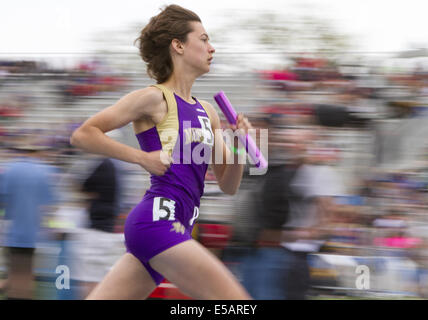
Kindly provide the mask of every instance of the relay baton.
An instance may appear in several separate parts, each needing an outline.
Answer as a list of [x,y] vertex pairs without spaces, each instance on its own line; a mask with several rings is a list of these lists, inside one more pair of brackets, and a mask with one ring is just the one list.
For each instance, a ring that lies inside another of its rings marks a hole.
[[[267,162],[260,151],[252,138],[248,133],[244,136],[239,134],[239,138],[242,144],[246,147],[246,151],[253,161],[257,168],[264,169],[267,167]],[[214,97],[216,102],[230,124],[235,125],[237,118],[237,114],[232,105],[223,91],[219,91]]]

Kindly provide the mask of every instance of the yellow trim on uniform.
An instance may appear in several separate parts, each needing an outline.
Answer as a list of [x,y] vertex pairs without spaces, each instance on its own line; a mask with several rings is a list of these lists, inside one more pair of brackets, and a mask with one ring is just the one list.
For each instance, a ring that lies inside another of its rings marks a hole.
[[207,105],[207,102],[199,100],[198,100],[200,104],[203,108],[209,119],[211,124],[212,124],[212,120],[210,114],[207,110],[206,103]]
[[154,86],[161,90],[167,103],[167,108],[168,110],[166,115],[159,124],[155,125],[162,145],[162,151],[167,152],[169,156],[172,156],[173,151],[177,141],[179,134],[179,123],[177,105],[173,92],[164,86],[159,84],[153,85]]

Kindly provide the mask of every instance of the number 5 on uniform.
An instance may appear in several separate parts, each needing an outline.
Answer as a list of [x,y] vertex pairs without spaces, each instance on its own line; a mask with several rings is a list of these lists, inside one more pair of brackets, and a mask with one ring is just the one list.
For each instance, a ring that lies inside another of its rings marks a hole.
[[174,221],[175,219],[175,201],[162,197],[155,197],[153,203],[153,221],[165,220]]

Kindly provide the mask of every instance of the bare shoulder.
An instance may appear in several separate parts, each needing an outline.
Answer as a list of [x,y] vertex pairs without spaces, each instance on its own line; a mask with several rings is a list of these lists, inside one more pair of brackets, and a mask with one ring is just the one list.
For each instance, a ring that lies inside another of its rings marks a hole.
[[116,104],[121,105],[127,105],[131,109],[127,109],[132,113],[135,114],[134,120],[138,119],[142,117],[152,117],[156,113],[162,110],[162,105],[164,100],[163,95],[161,91],[154,87],[145,87],[147,88],[138,89],[130,92],[120,99],[120,101]]
[[138,103],[138,105],[148,108],[157,106],[163,102],[164,100],[162,91],[154,87],[147,87],[142,89],[136,90],[130,93],[130,95],[134,95]]

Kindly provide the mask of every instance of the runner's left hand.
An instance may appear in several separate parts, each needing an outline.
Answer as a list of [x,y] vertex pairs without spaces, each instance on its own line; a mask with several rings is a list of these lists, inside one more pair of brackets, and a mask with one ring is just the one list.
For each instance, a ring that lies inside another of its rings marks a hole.
[[230,128],[235,131],[236,130],[240,130],[241,132],[241,134],[248,134],[248,131],[253,128],[247,117],[245,117],[241,112],[237,117],[236,125],[230,125]]

